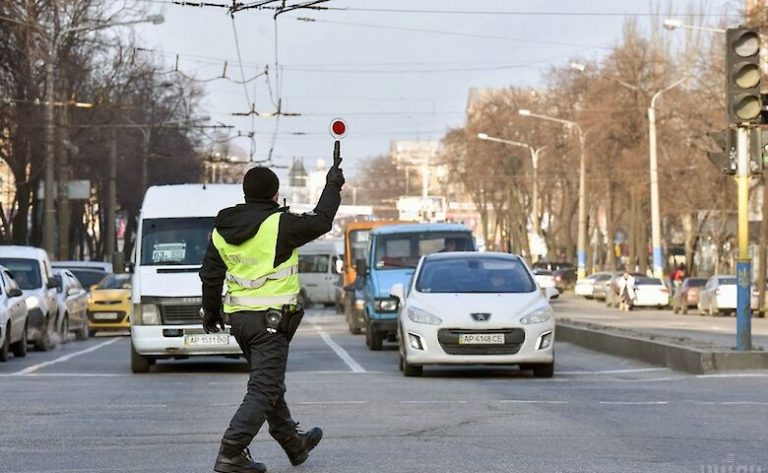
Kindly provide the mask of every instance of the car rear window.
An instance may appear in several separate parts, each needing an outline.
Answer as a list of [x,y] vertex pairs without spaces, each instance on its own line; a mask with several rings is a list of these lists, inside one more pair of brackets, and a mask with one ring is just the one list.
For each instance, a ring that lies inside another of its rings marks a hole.
[[687,283],[688,287],[702,287],[706,285],[707,280],[705,279],[689,279]]
[[529,293],[538,290],[535,284],[524,264],[519,258],[515,259],[487,257],[479,258],[460,258],[456,257],[436,260],[428,260],[424,262],[417,279],[416,290],[425,293]]

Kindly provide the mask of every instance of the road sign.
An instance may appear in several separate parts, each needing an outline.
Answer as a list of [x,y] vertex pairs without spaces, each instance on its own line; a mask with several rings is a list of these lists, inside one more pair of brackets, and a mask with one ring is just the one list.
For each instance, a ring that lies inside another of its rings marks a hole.
[[346,136],[348,128],[346,123],[343,119],[339,118],[334,118],[330,124],[330,132],[333,138],[337,140],[344,138]]

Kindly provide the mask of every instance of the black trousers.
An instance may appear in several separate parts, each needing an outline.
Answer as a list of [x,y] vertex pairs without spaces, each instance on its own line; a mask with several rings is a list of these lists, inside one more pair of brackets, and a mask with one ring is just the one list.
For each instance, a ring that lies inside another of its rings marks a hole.
[[285,375],[290,338],[283,333],[269,333],[267,329],[263,312],[248,312],[244,311],[231,314],[231,331],[247,359],[250,373],[246,394],[240,406],[234,415],[223,437],[223,447],[233,454],[241,451],[249,445],[260,429],[265,421],[269,424],[269,432],[272,437],[279,441],[296,433],[296,424],[291,417],[289,410],[284,398],[285,390]]

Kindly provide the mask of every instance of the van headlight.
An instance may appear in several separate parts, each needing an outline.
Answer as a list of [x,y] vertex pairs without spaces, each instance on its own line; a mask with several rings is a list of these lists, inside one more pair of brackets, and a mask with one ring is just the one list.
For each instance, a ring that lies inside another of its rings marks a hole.
[[529,325],[542,323],[550,321],[554,316],[554,311],[548,306],[546,306],[535,310],[526,315],[520,319],[520,323],[524,325]]
[[28,311],[33,310],[39,307],[40,301],[38,297],[34,296],[29,296],[26,300],[26,306]]
[[407,312],[408,318],[412,321],[416,323],[432,325],[439,325],[442,323],[442,319],[426,311],[412,307],[408,307]]
[[396,298],[387,298],[383,299],[377,299],[375,302],[375,308],[376,312],[395,312],[398,310],[398,306],[399,300]]
[[153,304],[140,304],[140,323],[144,325],[160,325],[160,320],[159,311],[157,305]]

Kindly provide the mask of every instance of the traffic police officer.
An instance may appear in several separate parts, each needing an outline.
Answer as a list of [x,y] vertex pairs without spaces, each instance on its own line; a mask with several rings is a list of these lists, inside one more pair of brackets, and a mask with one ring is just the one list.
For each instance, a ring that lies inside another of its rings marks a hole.
[[[265,421],[269,424],[269,433],[281,446],[294,466],[303,463],[322,437],[322,430],[316,427],[306,432],[298,430],[284,399],[285,387],[284,381],[289,344],[303,315],[303,309],[299,303],[298,256],[297,248],[329,232],[340,202],[340,191],[345,181],[342,170],[336,165],[328,171],[325,187],[314,211],[301,215],[295,215],[277,205],[279,182],[277,176],[266,167],[254,167],[247,171],[243,180],[245,203],[220,211],[215,221],[215,227],[201,268],[203,329],[208,333],[225,329],[224,316],[230,317],[231,331],[249,364],[250,375],[244,399],[223,436],[219,453],[214,466],[215,472],[264,473],[267,467],[251,458],[247,448]],[[222,309],[222,295],[224,281],[227,287]]]

